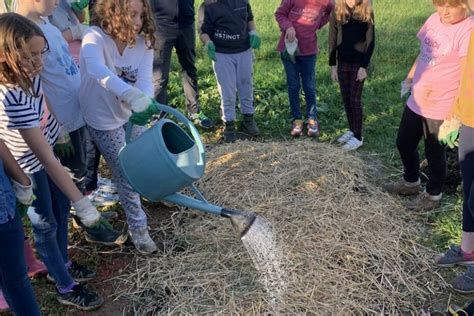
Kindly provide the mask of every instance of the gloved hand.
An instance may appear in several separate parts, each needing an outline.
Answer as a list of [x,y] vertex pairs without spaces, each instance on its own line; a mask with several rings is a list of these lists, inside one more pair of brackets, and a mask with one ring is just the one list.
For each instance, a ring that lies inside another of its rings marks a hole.
[[71,204],[74,208],[77,216],[83,224],[87,227],[93,227],[99,224],[99,220],[101,219],[100,213],[97,210],[92,204],[88,197],[84,197],[80,200]]
[[89,0],[68,0],[68,2],[72,9],[79,12],[85,9],[89,4]]
[[132,111],[137,112],[142,112],[146,110],[153,103],[153,99],[150,97],[144,94],[142,91],[135,87],[133,87],[122,94],[121,99],[123,100],[131,106]]
[[63,131],[61,131],[61,132],[54,147],[54,151],[58,157],[65,158],[69,157],[73,155],[74,155],[74,148],[71,141],[69,134]]
[[73,40],[82,40],[84,34],[87,30],[90,27],[88,26],[83,24],[79,24],[77,25],[73,25],[69,27],[70,31],[71,31]]
[[457,144],[457,140],[459,135],[459,130],[461,126],[461,122],[456,118],[452,117],[454,118],[444,120],[439,129],[438,136],[439,143],[449,146],[450,148],[454,148]]
[[31,206],[25,205],[21,203],[17,200],[16,201],[16,208],[18,211],[21,217],[23,217],[27,214],[28,208]]
[[255,49],[259,49],[261,45],[261,39],[257,31],[255,30],[253,30],[249,32],[249,36],[250,44],[251,48]]
[[156,101],[153,100],[152,104],[144,111],[140,112],[133,112],[129,120],[133,124],[141,126],[145,125],[149,122],[153,115],[161,113],[159,109],[158,109]]
[[30,206],[35,198],[33,192],[33,183],[30,177],[27,175],[29,179],[30,183],[29,185],[23,185],[19,183],[12,179],[12,187],[17,200],[22,204],[28,206]]
[[400,96],[401,98],[411,91],[412,84],[412,80],[406,79],[405,80],[401,82],[401,87]]
[[207,54],[211,60],[216,61],[216,49],[215,45],[212,41],[208,41],[205,45],[205,47]]
[[283,57],[289,60],[294,64],[296,63],[296,61],[295,57],[298,53],[298,41],[296,37],[291,41],[285,38],[285,48],[284,55]]

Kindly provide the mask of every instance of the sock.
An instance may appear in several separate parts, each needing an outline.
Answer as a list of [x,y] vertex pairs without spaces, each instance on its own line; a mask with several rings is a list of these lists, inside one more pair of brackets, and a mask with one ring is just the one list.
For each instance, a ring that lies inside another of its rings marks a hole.
[[414,182],[410,182],[405,180],[405,185],[408,187],[412,187],[419,186],[421,182],[420,183],[420,179],[418,179],[418,180]]

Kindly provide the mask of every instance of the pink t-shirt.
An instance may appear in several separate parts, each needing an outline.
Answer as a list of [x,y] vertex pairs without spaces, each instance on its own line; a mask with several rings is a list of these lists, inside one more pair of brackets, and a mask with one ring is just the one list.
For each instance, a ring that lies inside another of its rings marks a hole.
[[451,112],[460,82],[460,58],[467,56],[470,32],[474,27],[474,17],[470,17],[454,25],[442,24],[439,15],[436,13],[429,17],[418,33],[417,36],[421,43],[420,52],[416,69],[413,80],[412,93],[407,102],[407,106],[414,112],[426,118],[438,120],[444,120]]

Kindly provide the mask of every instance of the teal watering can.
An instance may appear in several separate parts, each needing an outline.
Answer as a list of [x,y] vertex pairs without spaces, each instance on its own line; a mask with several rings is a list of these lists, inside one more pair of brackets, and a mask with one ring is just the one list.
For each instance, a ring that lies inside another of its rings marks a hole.
[[[119,153],[119,162],[125,176],[132,187],[139,193],[150,201],[157,201],[162,200],[215,215],[219,215],[230,219],[233,226],[240,238],[245,234],[254,222],[256,217],[255,213],[239,211],[225,208],[208,203],[202,194],[193,183],[204,175],[206,162],[204,145],[196,128],[181,112],[168,106],[157,104],[159,110],[173,116],[191,131],[191,138],[186,131],[173,121],[165,118],[160,119],[157,124],[150,128],[131,142],[130,138],[133,125],[128,123],[126,130],[126,144]],[[188,186],[193,191],[197,198],[193,198],[177,192]]]

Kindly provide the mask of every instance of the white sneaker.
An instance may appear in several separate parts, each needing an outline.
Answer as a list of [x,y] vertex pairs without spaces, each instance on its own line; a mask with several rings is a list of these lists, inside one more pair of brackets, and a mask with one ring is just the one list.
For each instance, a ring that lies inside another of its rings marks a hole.
[[157,246],[150,236],[147,228],[145,227],[146,228],[142,228],[135,230],[129,230],[129,233],[131,237],[132,242],[137,250],[142,254],[147,255],[155,253],[158,249]]
[[337,139],[337,142],[340,144],[344,144],[348,142],[354,135],[352,131],[348,131],[345,133]]
[[363,144],[363,139],[359,141],[357,138],[353,137],[351,137],[342,148],[346,151],[350,151],[355,150],[362,146]]

